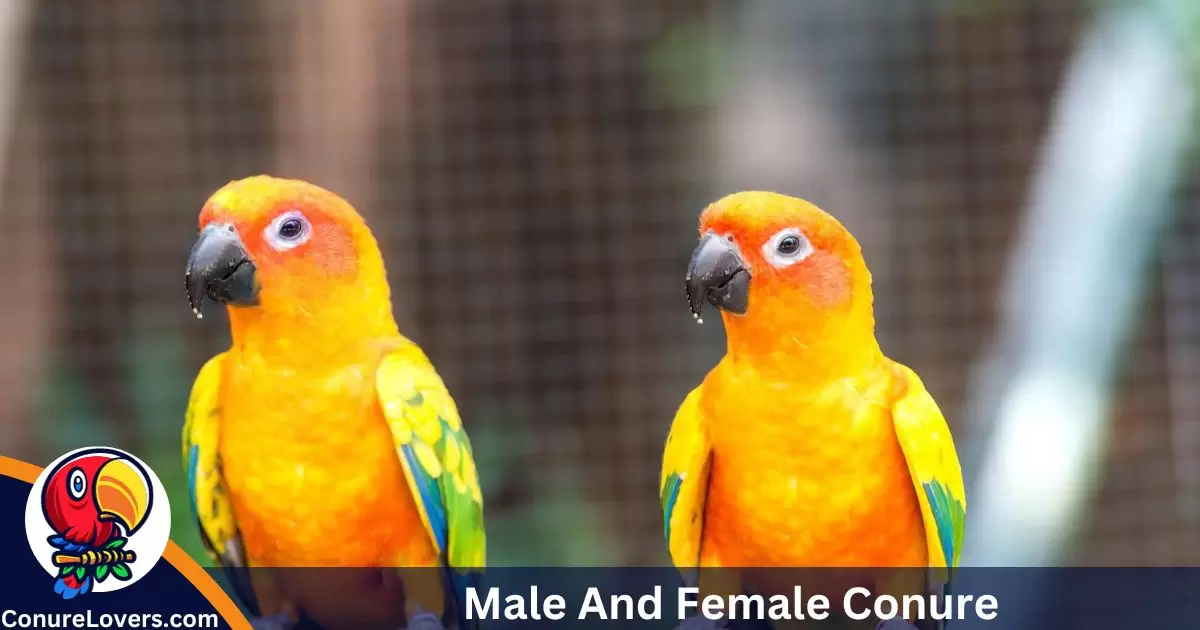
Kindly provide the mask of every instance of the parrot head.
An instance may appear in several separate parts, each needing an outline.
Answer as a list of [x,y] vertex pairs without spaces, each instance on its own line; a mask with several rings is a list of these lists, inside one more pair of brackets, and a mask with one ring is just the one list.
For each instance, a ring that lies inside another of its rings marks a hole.
[[72,542],[95,545],[102,544],[112,537],[116,525],[120,526],[127,536],[137,530],[147,518],[151,501],[151,486],[147,476],[138,464],[115,453],[91,452],[82,454],[59,465],[46,482],[43,494],[44,512],[48,522],[55,532]]
[[197,316],[204,297],[227,306],[234,327],[264,318],[292,323],[311,318],[335,303],[341,308],[370,302],[373,307],[384,306],[390,319],[390,296],[382,259],[377,243],[363,220],[350,204],[332,192],[306,182],[261,175],[230,182],[208,198],[199,216],[200,233],[187,262],[186,285],[190,303]]
[[705,302],[721,310],[731,349],[768,353],[786,345],[791,353],[801,347],[816,348],[824,341],[842,343],[859,341],[850,337],[869,337],[869,345],[874,343],[871,278],[857,241],[836,219],[805,200],[769,192],[750,191],[731,194],[710,205],[701,215],[700,228],[701,239],[692,256],[686,276],[686,293],[694,318],[700,319]]

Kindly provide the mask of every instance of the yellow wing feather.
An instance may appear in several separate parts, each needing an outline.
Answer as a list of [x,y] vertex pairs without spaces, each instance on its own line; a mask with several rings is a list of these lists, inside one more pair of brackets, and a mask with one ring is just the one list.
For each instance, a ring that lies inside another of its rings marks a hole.
[[222,474],[218,449],[221,406],[221,386],[225,352],[209,360],[201,369],[193,385],[185,418],[182,439],[182,452],[192,509],[198,523],[202,540],[211,560],[224,568],[238,593],[247,605],[256,610],[257,604],[248,576],[244,571],[246,561],[234,515]]
[[[895,364],[897,376],[903,380],[903,394],[893,403],[892,414],[895,431],[904,454],[920,504],[926,533],[929,566],[937,568],[957,568],[962,549],[966,507],[965,489],[960,465],[951,433],[943,415],[915,372],[901,364]],[[949,580],[949,574],[942,579]]]
[[710,471],[711,447],[706,435],[699,403],[701,388],[696,388],[687,397],[677,412],[665,445],[660,482],[660,493],[664,522],[664,532],[671,557],[676,567],[682,570],[699,567],[705,505]]
[[215,562],[225,552],[228,541],[237,536],[237,530],[219,466],[218,450],[221,376],[224,357],[223,352],[209,360],[199,372],[190,395],[183,432],[183,458],[186,468],[192,505],[207,547]]

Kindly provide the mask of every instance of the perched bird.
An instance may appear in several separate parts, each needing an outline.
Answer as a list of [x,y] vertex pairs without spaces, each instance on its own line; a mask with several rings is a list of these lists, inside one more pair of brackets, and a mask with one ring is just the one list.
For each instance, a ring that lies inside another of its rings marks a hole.
[[[693,315],[699,321],[706,302],[720,309],[727,337],[727,353],[683,402],[671,427],[662,462],[660,494],[669,551],[675,565],[688,577],[696,567],[928,567],[906,573],[929,579],[929,585],[898,584],[900,571],[871,572],[868,587],[919,593],[948,583],[961,553],[966,502],[959,461],[944,417],[914,371],[884,356],[875,338],[871,278],[857,241],[838,221],[807,201],[769,192],[740,192],[714,202],[701,214],[700,239],[686,274],[686,292]],[[736,594],[747,574],[721,570],[706,584],[706,572],[700,572],[700,588],[717,594]]]
[[[397,331],[382,256],[371,232],[353,206],[333,193],[303,181],[257,176],[231,182],[212,195],[199,214],[200,233],[187,262],[186,287],[191,306],[198,316],[204,297],[227,306],[232,340],[231,348],[206,362],[193,385],[184,429],[183,454],[193,507],[206,545],[263,627],[313,624],[322,627],[440,628],[445,621],[466,628],[462,596],[486,565],[483,504],[471,447],[453,400],[423,350]],[[314,567],[373,567],[356,579],[337,572],[248,571],[246,567]]]
[[146,474],[137,463],[115,452],[99,451],[93,449],[61,463],[50,474],[43,490],[43,513],[55,534],[48,541],[56,549],[55,563],[61,568],[53,588],[66,600],[90,592],[94,581],[103,581],[110,575],[119,580],[131,579],[128,563],[135,560],[135,553],[124,549],[127,538],[143,524],[150,509],[152,490]]

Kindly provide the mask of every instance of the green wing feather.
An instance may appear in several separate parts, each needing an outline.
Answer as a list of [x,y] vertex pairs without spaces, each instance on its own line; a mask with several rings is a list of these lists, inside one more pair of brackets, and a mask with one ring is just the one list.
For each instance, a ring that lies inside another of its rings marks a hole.
[[482,495],[471,447],[454,402],[437,373],[415,344],[393,352],[385,357],[377,371],[377,388],[384,415],[387,420],[411,490],[428,534],[446,560],[448,567],[465,574],[477,573],[486,566],[486,549]]

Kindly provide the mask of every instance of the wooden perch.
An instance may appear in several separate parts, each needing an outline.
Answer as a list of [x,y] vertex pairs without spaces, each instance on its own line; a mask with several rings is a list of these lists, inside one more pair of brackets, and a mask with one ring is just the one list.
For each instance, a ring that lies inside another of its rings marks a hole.
[[137,555],[132,551],[108,549],[103,549],[98,551],[87,551],[80,555],[74,555],[62,553],[55,553],[52,559],[53,563],[57,566],[79,565],[86,566],[94,566],[119,562],[129,563],[135,561]]

